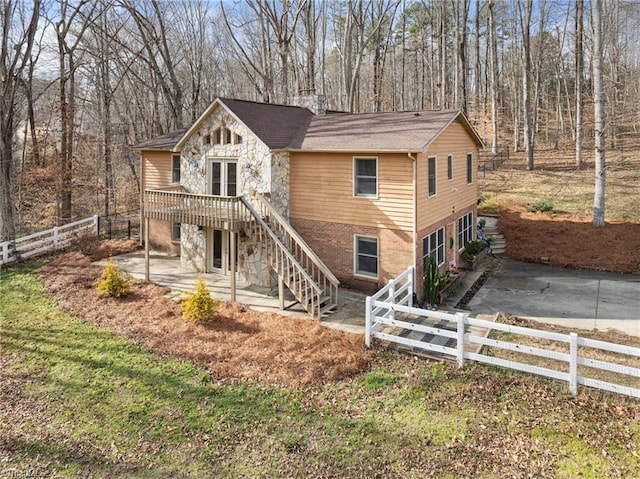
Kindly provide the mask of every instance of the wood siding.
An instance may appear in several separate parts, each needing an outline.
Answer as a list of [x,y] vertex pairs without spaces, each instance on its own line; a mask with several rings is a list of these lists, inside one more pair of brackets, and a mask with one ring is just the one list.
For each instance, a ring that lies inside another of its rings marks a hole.
[[354,197],[353,174],[353,157],[370,158],[377,155],[368,154],[292,153],[290,165],[290,218],[319,221],[411,231],[413,227],[413,192],[412,181],[413,169],[412,160],[405,154],[378,154],[378,198]]
[[144,174],[142,182],[143,186],[142,190],[172,186],[172,153],[168,151],[142,151],[143,170]]
[[[457,216],[457,212],[467,211],[471,205],[475,205],[477,200],[477,165],[478,147],[464,127],[458,123],[453,123],[431,144],[426,154],[418,155],[417,176],[417,230],[422,231],[450,216]],[[436,157],[436,192],[434,196],[428,197],[427,187],[428,183],[427,167],[428,159],[431,155]],[[471,184],[467,184],[467,153],[473,153],[473,163],[472,168],[473,180]],[[453,155],[453,179],[448,181],[447,172],[447,155]]]

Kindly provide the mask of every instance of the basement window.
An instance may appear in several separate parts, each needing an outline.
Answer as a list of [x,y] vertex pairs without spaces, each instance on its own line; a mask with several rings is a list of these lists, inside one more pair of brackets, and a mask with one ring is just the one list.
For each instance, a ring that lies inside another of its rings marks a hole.
[[355,274],[372,278],[378,278],[378,238],[374,237],[362,236],[356,235],[354,240],[355,246],[355,256],[354,260],[355,264]]

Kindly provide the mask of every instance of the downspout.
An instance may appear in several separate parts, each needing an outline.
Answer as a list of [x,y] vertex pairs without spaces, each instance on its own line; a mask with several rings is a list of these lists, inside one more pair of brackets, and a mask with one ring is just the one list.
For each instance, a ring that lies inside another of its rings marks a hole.
[[139,200],[140,208],[140,227],[141,229],[140,234],[139,243],[142,247],[144,241],[145,235],[145,231],[143,230],[147,227],[144,224],[144,197],[145,175],[145,169],[144,165],[145,163],[143,153],[144,152],[140,151],[140,196]]
[[[413,239],[413,256],[412,265],[414,269],[414,275],[417,270],[417,223],[417,158],[411,152],[407,152],[408,156],[412,161],[412,185],[413,203],[412,207],[413,223],[413,229],[412,233]],[[413,278],[414,284],[417,284],[417,278]],[[415,293],[415,286],[414,291]]]

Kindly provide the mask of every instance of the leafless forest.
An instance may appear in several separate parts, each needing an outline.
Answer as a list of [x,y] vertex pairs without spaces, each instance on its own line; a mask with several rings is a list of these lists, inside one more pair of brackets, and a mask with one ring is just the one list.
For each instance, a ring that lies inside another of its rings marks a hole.
[[508,148],[526,152],[523,168],[535,169],[535,148],[570,148],[576,168],[594,161],[594,152],[633,148],[640,124],[640,3],[633,0],[283,0],[209,1],[109,0],[1,0],[0,117],[0,241],[91,214],[113,217],[134,216],[138,205],[138,161],[131,147],[135,142],[190,125],[216,96],[289,104],[299,92],[315,91],[326,96],[330,109],[356,112],[456,108],[463,110],[483,136],[488,149]]

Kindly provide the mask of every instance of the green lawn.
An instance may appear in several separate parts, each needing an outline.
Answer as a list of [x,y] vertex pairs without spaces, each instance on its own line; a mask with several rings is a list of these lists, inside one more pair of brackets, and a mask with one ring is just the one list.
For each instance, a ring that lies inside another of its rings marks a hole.
[[577,399],[570,399],[564,385],[476,365],[459,371],[452,365],[381,353],[370,372],[348,380],[297,390],[268,387],[255,383],[222,384],[200,366],[153,354],[132,342],[66,314],[48,299],[34,265],[4,270],[0,282],[0,477],[428,477],[576,477],[640,477],[640,401],[582,389]]

